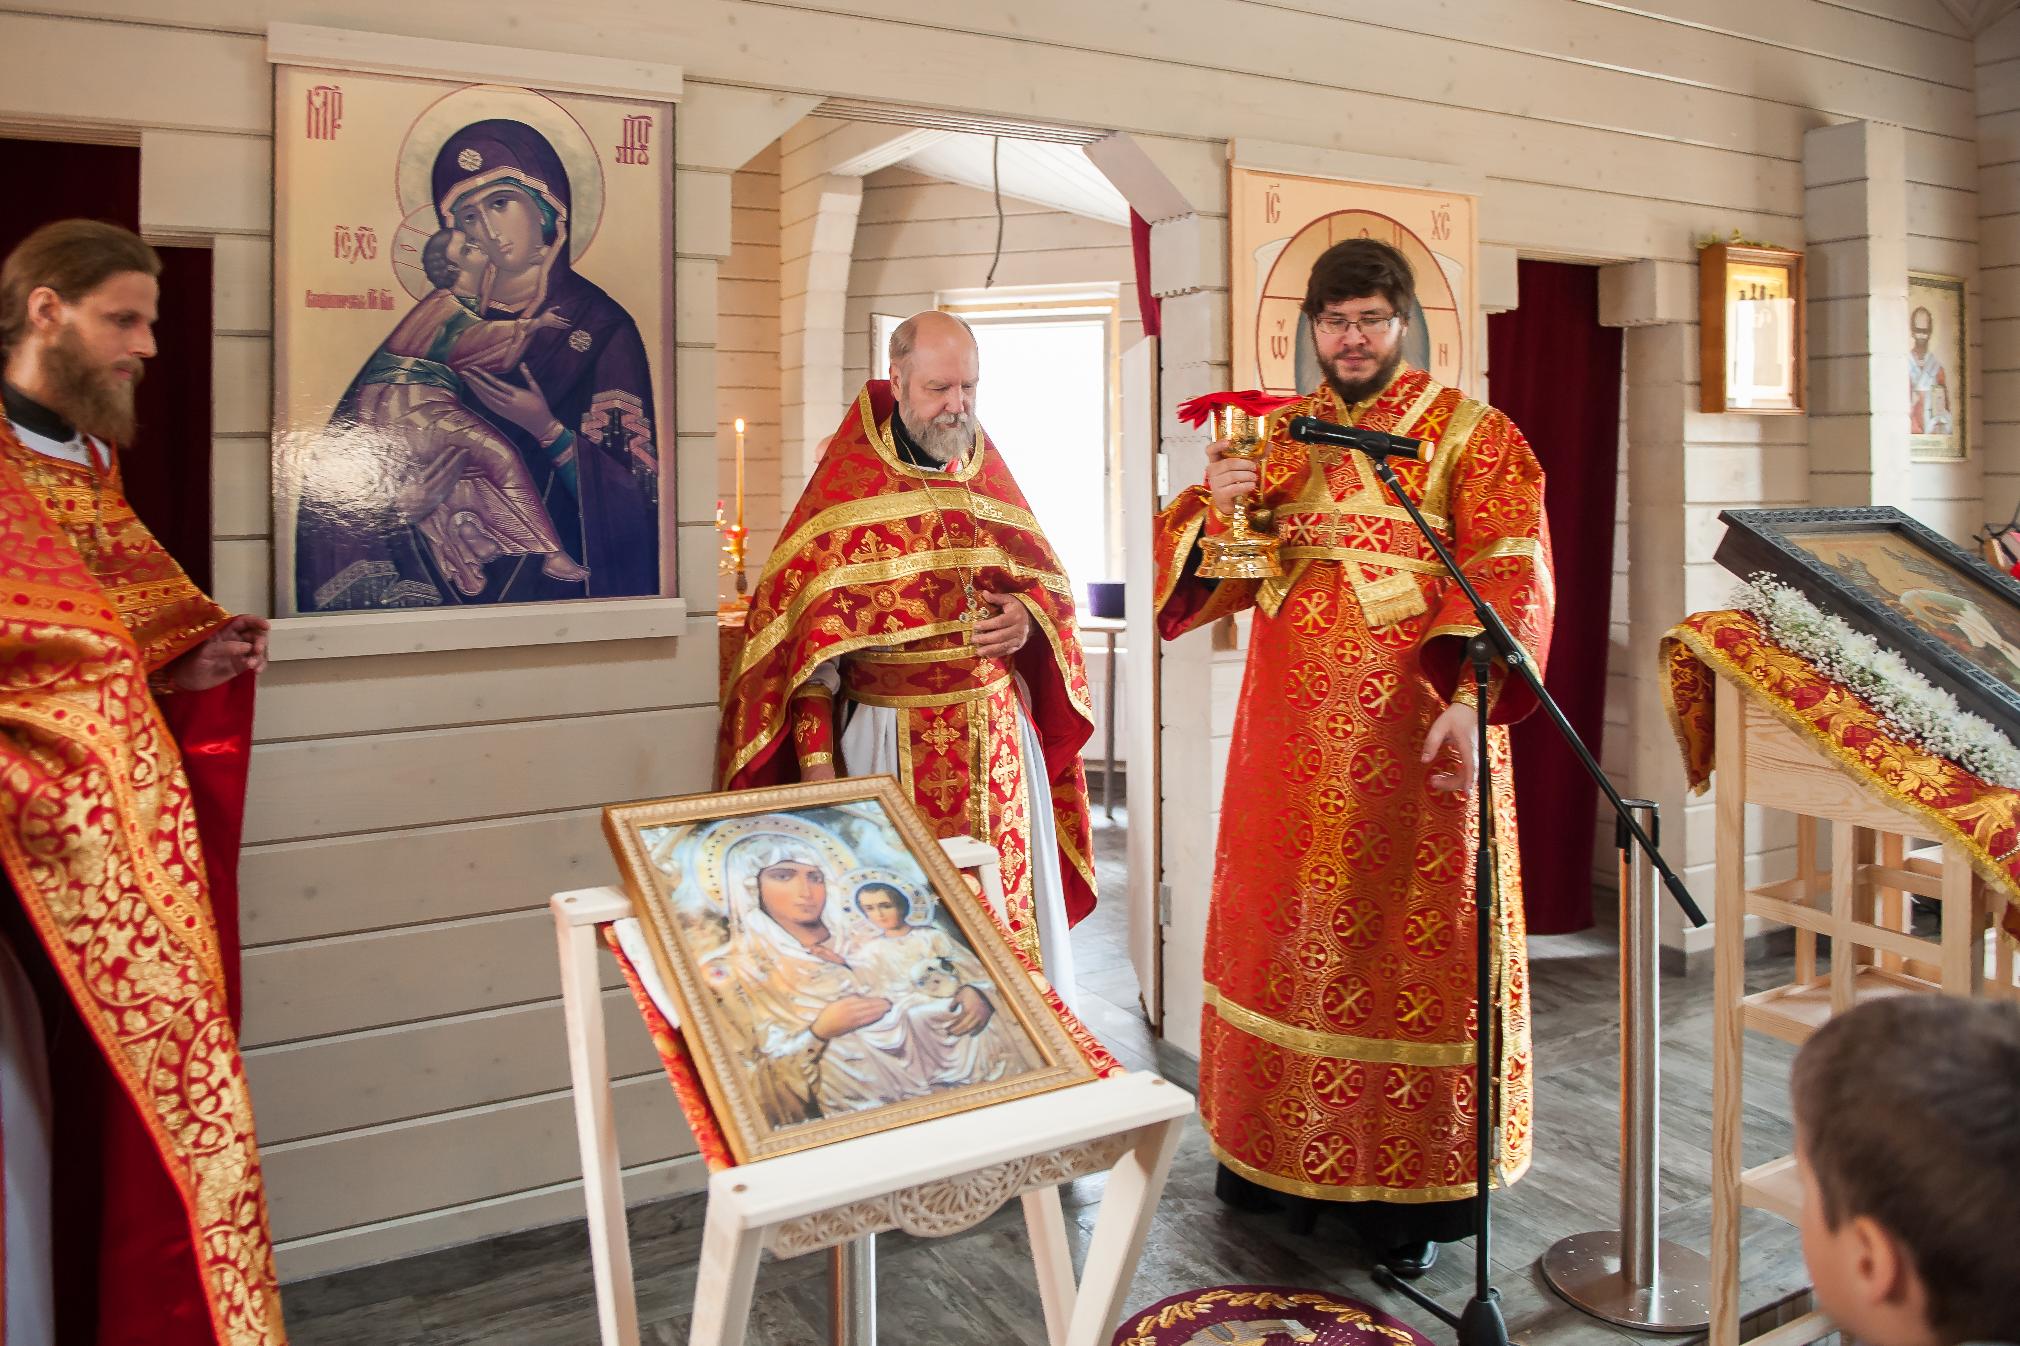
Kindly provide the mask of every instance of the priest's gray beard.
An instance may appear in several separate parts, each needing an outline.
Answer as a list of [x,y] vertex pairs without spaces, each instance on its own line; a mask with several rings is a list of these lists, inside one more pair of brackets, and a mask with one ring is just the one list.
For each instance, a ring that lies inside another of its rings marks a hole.
[[1337,361],[1324,366],[1326,380],[1345,407],[1351,407],[1383,391],[1394,378],[1403,360],[1402,344],[1399,340],[1395,349],[1370,379],[1358,382],[1346,382],[1337,372]]
[[[65,326],[52,344],[41,353],[44,399],[49,407],[86,434],[120,447],[130,446],[136,429],[135,392],[144,372],[140,360],[124,358],[105,368],[92,364],[75,329]],[[118,379],[114,370],[130,371],[131,380]]]
[[921,424],[912,415],[904,415],[901,408],[905,427],[918,447],[936,461],[943,464],[959,459],[972,447],[974,441],[975,421],[967,412],[946,414]]

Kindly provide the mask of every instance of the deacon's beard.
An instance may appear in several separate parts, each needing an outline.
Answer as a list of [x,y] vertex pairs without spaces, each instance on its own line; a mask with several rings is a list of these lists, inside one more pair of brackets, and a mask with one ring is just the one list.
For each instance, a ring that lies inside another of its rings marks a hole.
[[[91,363],[75,330],[65,327],[54,341],[42,351],[43,390],[50,408],[85,434],[121,447],[130,445],[136,430],[135,393],[144,372],[140,360],[128,358],[102,368]],[[114,370],[130,370],[131,380],[118,379]]]
[[901,414],[907,430],[918,447],[937,462],[945,464],[962,457],[972,447],[974,440],[974,419],[967,413],[951,413],[920,423],[917,417],[903,412],[901,407]]
[[1325,379],[1345,407],[1351,407],[1383,391],[1394,378],[1403,360],[1401,341],[1370,378],[1364,381],[1351,383],[1343,380],[1337,372],[1337,361],[1324,364]]

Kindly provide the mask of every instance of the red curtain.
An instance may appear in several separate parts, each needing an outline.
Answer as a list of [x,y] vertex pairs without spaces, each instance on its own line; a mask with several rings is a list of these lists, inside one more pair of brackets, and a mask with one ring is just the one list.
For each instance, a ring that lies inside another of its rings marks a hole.
[[[1620,427],[1621,331],[1598,323],[1597,270],[1593,267],[1524,260],[1519,263],[1519,307],[1487,321],[1491,400],[1523,429],[1547,475],[1546,506],[1554,552],[1557,607],[1546,687],[1596,758],[1601,752],[1605,713]],[[1512,732],[1526,915],[1531,933],[1564,933],[1593,924],[1592,861],[1599,792],[1553,727],[1540,712],[1519,723]]]
[[[149,363],[138,393],[139,441],[120,455],[127,496],[144,522],[201,589],[211,586],[211,475],[212,263],[207,248],[159,247],[164,266],[156,334],[160,354]],[[75,144],[0,138],[0,180],[34,185],[32,191],[19,192],[0,216],[0,258],[36,228],[57,219],[85,217],[139,229],[139,151],[136,147]]]
[[1161,302],[1151,288],[1150,223],[1133,210],[1130,214],[1131,235],[1135,281],[1145,337],[1158,337],[1161,333]]

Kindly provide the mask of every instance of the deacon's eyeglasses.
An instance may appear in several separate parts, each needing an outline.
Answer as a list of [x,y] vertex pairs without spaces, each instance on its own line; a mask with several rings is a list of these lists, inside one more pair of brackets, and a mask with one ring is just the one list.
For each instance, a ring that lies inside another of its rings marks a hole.
[[1321,315],[1313,320],[1313,326],[1319,332],[1329,336],[1341,336],[1351,328],[1358,328],[1363,335],[1371,338],[1380,335],[1390,329],[1400,316],[1397,312],[1377,317],[1364,317],[1357,319],[1331,314]]

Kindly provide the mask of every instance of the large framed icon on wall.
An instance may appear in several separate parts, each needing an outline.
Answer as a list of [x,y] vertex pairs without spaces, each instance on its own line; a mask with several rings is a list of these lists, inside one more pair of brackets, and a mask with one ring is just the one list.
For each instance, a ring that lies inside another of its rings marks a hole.
[[673,434],[672,103],[279,62],[275,70],[275,340],[273,413],[276,591],[282,616],[409,608],[460,609],[587,599],[648,598],[675,593]]
[[1445,384],[1467,389],[1480,370],[1480,335],[1476,327],[1477,201],[1468,194],[1272,172],[1236,164],[1230,170],[1230,289],[1232,385],[1285,395],[1314,392],[1323,381],[1316,350],[1302,304],[1312,265],[1329,246],[1353,237],[1372,237],[1396,246],[1412,265],[1418,301],[1404,336],[1404,358]]

